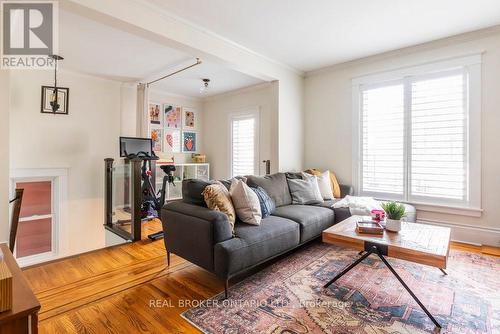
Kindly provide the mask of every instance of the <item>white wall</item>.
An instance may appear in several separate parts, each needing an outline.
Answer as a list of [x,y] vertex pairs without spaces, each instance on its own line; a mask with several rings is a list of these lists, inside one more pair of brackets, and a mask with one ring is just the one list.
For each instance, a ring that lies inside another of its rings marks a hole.
[[279,85],[279,171],[285,172],[288,171],[300,171],[304,169],[304,118],[309,115],[305,111],[303,98],[304,92],[304,80],[300,77],[291,76],[285,80],[280,80]]
[[9,235],[9,209],[8,202],[9,180],[9,103],[10,99],[9,94],[9,72],[4,70],[0,70],[0,152],[0,229],[0,242],[8,241]]
[[203,108],[204,112],[203,130],[204,136],[204,151],[211,166],[211,178],[216,179],[224,179],[230,177],[230,133],[229,118],[231,113],[243,111],[249,108],[258,107],[260,112],[259,115],[260,121],[259,132],[259,174],[265,174],[265,165],[260,161],[270,159],[272,171],[278,171],[278,157],[277,153],[278,143],[278,117],[277,102],[278,98],[277,93],[277,82],[263,84],[208,98],[204,102]]
[[484,212],[480,218],[462,216],[431,212],[418,212],[419,218],[437,223],[444,222],[458,225],[454,230],[454,239],[498,245],[500,238],[500,176],[500,156],[498,152],[498,134],[500,127],[500,96],[499,92],[500,82],[500,33],[497,28],[451,38],[339,65],[309,74],[305,81],[305,104],[306,108],[305,129],[305,167],[329,168],[334,170],[342,183],[352,184],[352,141],[351,132],[352,126],[351,79],[359,76],[437,60],[466,55],[484,51],[482,74],[482,205]]
[[63,87],[69,87],[69,115],[40,114],[41,85],[53,85],[53,72],[33,69],[33,71],[11,71],[10,104],[10,165],[11,169],[26,168],[68,168],[68,196],[66,205],[67,220],[59,223],[67,225],[68,235],[63,237],[68,248],[59,255],[68,255],[103,247],[105,236],[103,225],[104,221],[104,157],[118,157],[118,138],[120,134],[120,83],[89,76],[60,71],[57,82]]

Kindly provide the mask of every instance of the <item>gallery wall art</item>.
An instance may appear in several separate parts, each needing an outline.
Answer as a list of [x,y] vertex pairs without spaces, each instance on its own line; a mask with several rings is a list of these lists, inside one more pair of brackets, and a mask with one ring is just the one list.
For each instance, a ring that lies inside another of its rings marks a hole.
[[164,104],[163,107],[164,116],[165,124],[165,128],[178,129],[180,129],[182,125],[182,107],[169,104]]
[[182,151],[185,153],[196,153],[197,151],[197,133],[192,131],[183,131],[183,136],[182,140],[183,146]]
[[164,135],[165,142],[164,143],[164,152],[169,153],[177,153],[181,152],[181,131],[179,130],[166,129]]
[[155,152],[162,152],[170,155],[168,157],[174,159],[172,153],[197,153],[199,136],[196,130],[200,128],[198,113],[196,109],[189,107],[185,107],[170,103],[161,103],[149,102],[151,138],[153,139],[153,148]]
[[184,130],[191,129],[193,130],[197,128],[198,118],[197,112],[193,109],[189,108],[185,107],[187,108],[183,108],[182,116],[183,124],[183,128]]
[[150,123],[153,125],[161,125],[162,116],[161,109],[161,105],[157,103],[154,103],[150,102],[149,105],[149,115]]
[[151,132],[151,138],[153,142],[153,151],[157,152],[161,152],[162,150],[162,140],[163,136],[162,134],[163,130],[161,129],[152,129]]

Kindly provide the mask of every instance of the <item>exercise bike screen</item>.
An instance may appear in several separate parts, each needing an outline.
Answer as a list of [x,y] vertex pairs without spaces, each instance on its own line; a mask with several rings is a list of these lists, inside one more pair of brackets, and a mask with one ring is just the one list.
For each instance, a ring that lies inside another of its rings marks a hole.
[[124,137],[120,137],[120,157],[125,157],[131,154],[136,154],[140,152],[144,152],[152,156],[152,140],[149,138],[140,138]]

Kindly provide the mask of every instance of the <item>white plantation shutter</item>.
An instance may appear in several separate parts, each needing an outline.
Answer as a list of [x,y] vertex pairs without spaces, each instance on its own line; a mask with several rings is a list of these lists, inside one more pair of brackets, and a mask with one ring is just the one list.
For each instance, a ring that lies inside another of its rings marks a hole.
[[[359,94],[360,128],[360,138],[358,172],[359,177],[358,186],[361,194],[380,198],[405,200],[418,203],[471,204],[471,165],[473,173],[477,177],[477,155],[480,150],[476,139],[471,141],[469,131],[471,119],[469,113],[470,97],[470,73],[465,67],[455,70],[419,75],[409,75],[396,80],[383,83],[372,83],[360,85]],[[474,82],[479,82],[476,71]],[[474,97],[480,96],[476,88]],[[476,154],[476,159],[471,158],[471,153]],[[474,194],[479,193],[474,185]],[[474,204],[478,203],[475,195]],[[476,125],[478,119],[473,119]],[[476,151],[470,151],[472,146]]]
[[385,86],[362,91],[362,163],[361,167],[362,179],[361,186],[362,192],[366,194],[370,193],[374,194],[378,193],[403,195],[404,189],[404,88],[403,83]]
[[468,193],[467,188],[467,136],[467,93],[466,78],[463,72],[460,72],[435,78],[416,80],[411,83],[411,186],[410,193],[411,197],[434,197],[455,200],[466,201]]
[[253,115],[241,115],[232,117],[231,122],[231,160],[232,176],[245,175],[252,175],[257,174],[256,167],[257,158],[256,151],[257,118]]

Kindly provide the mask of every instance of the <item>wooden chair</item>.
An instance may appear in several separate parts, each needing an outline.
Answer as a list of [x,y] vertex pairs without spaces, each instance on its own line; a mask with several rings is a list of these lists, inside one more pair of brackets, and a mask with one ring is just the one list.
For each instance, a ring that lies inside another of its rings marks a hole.
[[10,250],[13,254],[16,239],[19,220],[21,207],[23,196],[24,189],[16,189],[15,192],[15,198],[12,200],[8,202],[10,203],[14,203],[13,207],[13,211],[10,230],[9,247]]

